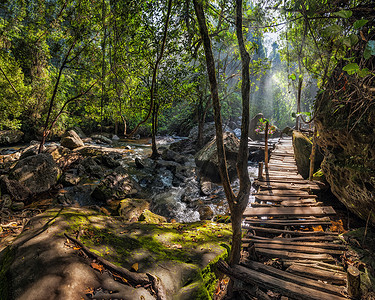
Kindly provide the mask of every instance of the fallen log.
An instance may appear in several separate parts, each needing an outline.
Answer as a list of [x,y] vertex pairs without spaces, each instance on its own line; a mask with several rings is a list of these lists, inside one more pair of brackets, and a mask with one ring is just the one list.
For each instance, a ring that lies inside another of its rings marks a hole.
[[219,260],[217,264],[218,270],[228,275],[232,278],[240,280],[246,283],[252,284],[256,284],[263,288],[267,289],[271,289],[291,298],[301,300],[320,300],[324,299],[335,300],[342,300],[347,299],[341,296],[330,293],[323,292],[316,289],[307,287],[291,282],[284,280],[259,272],[252,270],[242,266],[236,265],[230,268],[223,260]]
[[157,296],[157,300],[167,300],[165,289],[158,278],[152,274],[146,273],[138,273],[132,272],[122,267],[116,265],[97,255],[91,251],[81,242],[65,233],[64,232],[64,236],[79,246],[84,251],[86,255],[94,259],[100,263],[106,268],[111,271],[116,273],[124,278],[134,285],[139,285],[143,286],[146,285],[151,284],[152,288],[155,292]]

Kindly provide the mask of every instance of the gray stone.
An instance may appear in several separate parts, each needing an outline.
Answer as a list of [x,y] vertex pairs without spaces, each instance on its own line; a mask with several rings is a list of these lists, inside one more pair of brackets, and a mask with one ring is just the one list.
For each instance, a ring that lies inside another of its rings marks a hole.
[[57,165],[50,154],[41,153],[33,156],[27,157],[18,161],[14,168],[10,172],[9,179],[16,180],[21,184],[25,186],[33,193],[40,193],[49,190],[52,186],[56,184],[61,174],[61,170]]
[[90,137],[94,140],[96,140],[106,144],[112,144],[112,140],[108,138],[103,135],[93,135]]
[[21,184],[16,180],[11,180],[6,176],[1,176],[0,179],[1,192],[4,194],[8,194],[11,195],[12,199],[16,201],[24,201],[28,198],[31,193],[29,189],[22,184]]
[[0,145],[9,145],[14,144],[20,142],[24,134],[22,131],[18,130],[1,130],[0,133]]
[[84,146],[84,144],[83,142],[77,133],[73,130],[69,130],[62,138],[60,143],[63,146],[70,149],[73,149]]
[[[221,182],[218,165],[218,159],[216,141],[216,137],[207,144],[196,154],[195,159],[196,164],[199,169],[199,173],[203,176],[208,178],[212,181],[216,183]],[[236,163],[239,147],[240,141],[233,133],[225,132],[223,136],[228,169],[228,173],[232,180],[235,178],[237,173],[236,168]]]

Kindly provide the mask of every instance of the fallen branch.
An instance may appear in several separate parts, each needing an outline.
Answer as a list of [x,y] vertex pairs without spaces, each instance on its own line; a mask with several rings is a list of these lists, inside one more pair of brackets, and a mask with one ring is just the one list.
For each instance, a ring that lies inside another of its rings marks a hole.
[[99,262],[105,267],[109,270],[115,272],[136,286],[136,285],[140,285],[144,286],[150,284],[151,284],[153,290],[156,294],[157,300],[167,300],[165,289],[161,282],[159,278],[154,275],[147,273],[138,273],[132,272],[122,267],[116,265],[97,255],[91,251],[81,242],[65,233],[64,232],[64,236],[79,246],[84,251],[86,255],[94,259]]

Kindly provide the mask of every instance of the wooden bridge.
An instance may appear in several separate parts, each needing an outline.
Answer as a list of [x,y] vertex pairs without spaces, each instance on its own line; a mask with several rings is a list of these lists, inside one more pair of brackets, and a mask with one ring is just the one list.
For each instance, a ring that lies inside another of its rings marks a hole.
[[[314,194],[320,190],[320,186],[313,182],[305,180],[298,174],[293,152],[292,139],[289,137],[281,139],[272,153],[268,168],[263,176],[255,182],[258,188],[255,198],[255,203],[245,210],[243,226],[246,232],[243,242],[243,253],[240,265],[232,267],[223,264],[219,267],[232,277],[245,283],[252,288],[244,291],[249,294],[249,298],[270,299],[266,292],[281,295],[281,299],[327,300],[346,299],[348,294],[355,295],[359,289],[359,272],[356,268],[345,270],[341,263],[340,257],[346,251],[346,247],[339,237],[339,233],[331,230],[330,216],[336,214],[331,206],[323,206]],[[347,278],[351,281],[347,289]]]

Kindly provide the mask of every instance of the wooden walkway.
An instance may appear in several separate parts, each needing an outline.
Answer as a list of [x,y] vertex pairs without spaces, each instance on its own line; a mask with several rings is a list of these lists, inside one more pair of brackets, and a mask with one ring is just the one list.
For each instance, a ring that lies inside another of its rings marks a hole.
[[322,205],[315,194],[321,188],[315,183],[304,180],[297,172],[291,138],[282,138],[272,153],[268,169],[262,179],[256,181],[258,188],[255,198],[255,203],[245,210],[243,224],[246,234],[243,240],[243,257],[240,265],[231,268],[232,272],[231,276],[257,287],[257,299],[269,299],[265,292],[269,291],[280,294],[283,299],[310,299],[323,300],[346,299],[346,281],[347,275],[340,263],[340,256],[347,250],[338,237],[338,233],[330,231],[331,222],[329,216],[334,215],[336,211],[331,207]]

